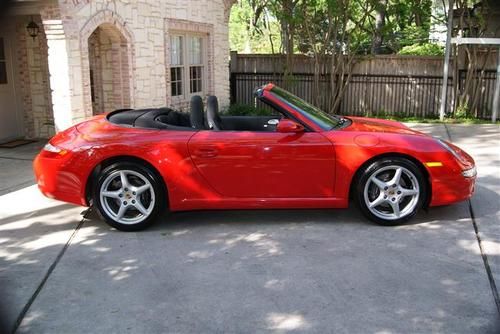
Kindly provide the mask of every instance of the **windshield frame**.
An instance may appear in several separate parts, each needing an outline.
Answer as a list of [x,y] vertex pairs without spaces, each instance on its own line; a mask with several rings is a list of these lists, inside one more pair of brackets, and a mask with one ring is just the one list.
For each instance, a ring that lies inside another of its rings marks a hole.
[[336,115],[331,115],[291,93],[277,86],[273,86],[267,91],[276,99],[287,105],[287,106],[291,108],[309,121],[315,124],[324,131],[328,131],[340,127],[343,123],[343,119]]

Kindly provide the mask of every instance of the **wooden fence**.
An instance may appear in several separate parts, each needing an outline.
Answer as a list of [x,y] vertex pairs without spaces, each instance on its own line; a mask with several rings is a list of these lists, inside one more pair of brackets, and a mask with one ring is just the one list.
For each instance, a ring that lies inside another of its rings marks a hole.
[[[406,116],[423,117],[437,117],[439,112],[439,94],[442,82],[442,77],[432,76],[415,76],[377,75],[353,75],[347,87],[338,111],[331,111],[346,115]],[[253,73],[231,73],[231,93],[232,103],[256,105],[265,108],[263,104],[255,100],[253,92],[256,87],[272,82],[280,86],[284,85],[283,75],[279,74]],[[302,73],[293,75],[291,81],[286,82],[286,88],[294,94],[310,102],[314,101],[313,93],[313,74]],[[320,79],[320,94],[318,107],[328,112],[328,92],[331,91],[329,78]],[[452,90],[451,79],[448,83],[448,98],[452,99]]]
[[[383,56],[375,58],[371,57],[357,62],[338,110],[333,111],[345,115],[364,115],[422,117],[438,117],[442,83],[442,57],[417,57]],[[294,72],[292,76],[284,79],[283,73],[272,71],[277,68],[275,64],[280,56],[244,55],[237,55],[237,59],[233,53],[231,68],[231,103],[248,104],[267,108],[254,98],[253,93],[255,88],[270,82],[283,86],[296,95],[310,102],[316,101],[314,94],[319,94],[318,107],[328,111],[328,95],[331,90],[329,76],[320,78],[320,88],[318,93],[313,91],[313,77],[309,65],[310,60],[303,56],[297,58],[295,67],[306,72]],[[474,84],[478,86],[478,101],[474,116],[485,119],[491,118],[496,72],[489,70],[476,78]],[[447,113],[452,113],[456,90],[461,91],[465,78],[464,71],[459,71],[456,75],[459,80],[456,89],[453,83],[453,77],[448,77]]]

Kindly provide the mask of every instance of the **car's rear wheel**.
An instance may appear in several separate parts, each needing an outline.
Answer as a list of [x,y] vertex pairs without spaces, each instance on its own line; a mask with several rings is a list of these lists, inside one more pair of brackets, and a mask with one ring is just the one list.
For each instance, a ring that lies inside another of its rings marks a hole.
[[356,200],[363,213],[371,220],[379,224],[386,225],[397,225],[405,222],[412,218],[424,204],[427,196],[427,183],[423,174],[419,168],[410,160],[403,158],[383,158],[371,164],[364,169],[359,177],[356,189]]
[[164,197],[162,193],[161,181],[151,169],[141,164],[128,162],[124,163],[120,162],[111,165],[104,169],[100,174],[94,190],[94,202],[104,220],[111,226],[122,231],[136,231],[141,230],[151,225],[162,210],[164,201]]

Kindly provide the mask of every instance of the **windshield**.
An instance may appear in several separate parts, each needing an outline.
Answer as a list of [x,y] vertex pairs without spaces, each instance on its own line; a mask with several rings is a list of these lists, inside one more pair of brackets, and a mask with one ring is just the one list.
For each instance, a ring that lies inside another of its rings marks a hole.
[[339,117],[334,115],[330,115],[324,112],[318,108],[310,104],[298,97],[281,88],[274,86],[271,90],[271,92],[283,101],[307,118],[320,126],[324,130],[330,130],[343,124],[343,120]]

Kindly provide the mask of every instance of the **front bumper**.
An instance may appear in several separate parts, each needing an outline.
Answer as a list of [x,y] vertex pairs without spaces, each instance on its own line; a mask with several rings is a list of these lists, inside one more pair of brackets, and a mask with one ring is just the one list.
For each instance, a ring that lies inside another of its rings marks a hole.
[[452,176],[442,179],[432,181],[432,198],[429,206],[436,206],[447,205],[467,200],[473,196],[475,189],[475,183],[476,177],[465,177],[461,175]]

